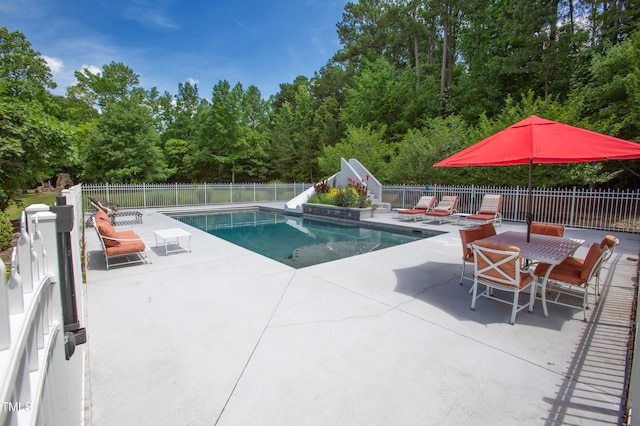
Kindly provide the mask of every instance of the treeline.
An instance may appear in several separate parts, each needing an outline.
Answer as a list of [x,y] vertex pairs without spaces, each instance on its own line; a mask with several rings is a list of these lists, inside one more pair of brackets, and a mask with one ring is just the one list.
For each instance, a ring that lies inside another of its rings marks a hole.
[[[178,83],[177,95],[140,87],[138,75],[125,64],[111,62],[95,74],[87,69],[75,72],[76,82],[64,96],[54,96],[47,90],[55,86],[46,63],[20,32],[0,27],[0,207],[4,210],[17,191],[64,170],[86,183],[317,181],[339,170],[339,157],[357,158],[384,183],[522,185],[527,181],[526,167],[435,169],[432,164],[532,114],[631,140],[640,141],[640,9],[636,1],[510,0],[364,0],[347,4],[337,30],[342,47],[311,77],[302,76],[280,86],[280,91],[266,101],[256,86],[219,80],[208,95],[201,95],[197,84]],[[535,167],[536,181],[547,186],[602,185],[613,187],[637,187],[640,166],[637,161]]]

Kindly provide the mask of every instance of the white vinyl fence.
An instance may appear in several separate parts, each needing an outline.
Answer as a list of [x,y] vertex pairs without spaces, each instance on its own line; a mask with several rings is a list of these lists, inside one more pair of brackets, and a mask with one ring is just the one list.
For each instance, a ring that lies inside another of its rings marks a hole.
[[[99,196],[104,202],[114,203],[123,208],[147,208],[263,202],[286,202],[310,187],[309,183],[278,183],[262,184],[253,183],[249,184],[181,184],[83,185],[84,208],[91,209],[87,196]],[[534,188],[532,210],[535,221],[560,224],[571,227],[628,232],[640,232],[640,189],[628,190],[594,190],[575,188]],[[383,185],[381,201],[390,203],[393,208],[412,208],[422,195],[459,195],[458,211],[465,213],[477,212],[484,194],[501,194],[505,197],[502,212],[505,221],[525,222],[526,217],[528,187],[443,186],[439,185],[415,186],[403,185]]]
[[[64,323],[59,268],[59,256],[64,256],[58,249],[57,215],[45,205],[37,204],[26,208],[22,215],[19,240],[11,255],[8,275],[5,270],[4,261],[0,263],[0,425],[44,425],[81,424],[83,419],[83,375],[84,355],[82,349],[77,350],[75,358],[68,353],[68,334]],[[78,301],[82,300],[82,287],[80,257],[80,240],[82,236],[82,225],[81,186],[62,191],[68,205],[73,205],[76,216],[72,238],[73,254],[73,269],[77,271],[75,283],[78,291]]]

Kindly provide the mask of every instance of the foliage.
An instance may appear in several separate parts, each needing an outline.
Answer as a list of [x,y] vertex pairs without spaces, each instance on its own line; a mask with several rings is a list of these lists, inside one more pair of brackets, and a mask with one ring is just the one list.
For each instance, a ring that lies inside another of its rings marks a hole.
[[40,53],[35,51],[22,33],[18,31],[8,31],[6,27],[0,26],[0,84],[7,92],[7,96],[29,99],[41,98],[45,94],[46,88],[55,88],[56,84],[51,80],[52,76],[49,68]]
[[471,171],[467,169],[463,171],[449,168],[433,168],[433,164],[462,149],[470,142],[468,126],[460,116],[450,116],[442,118],[434,118],[427,121],[422,129],[410,129],[399,144],[398,154],[392,158],[388,167],[388,181],[421,184],[425,182],[434,183],[442,183],[455,182],[458,178],[467,176]]
[[11,222],[3,212],[0,212],[0,250],[4,250],[8,248],[11,244],[13,233],[13,225]]
[[83,154],[83,163],[85,167],[83,179],[88,182],[131,183],[152,182],[163,181],[169,175],[159,145],[159,137],[154,128],[153,121],[146,107],[128,101],[112,102],[106,106],[91,133],[91,139]]
[[[633,2],[493,0],[443,1],[362,0],[348,3],[336,28],[341,47],[313,77],[298,76],[290,83],[281,83],[280,91],[265,101],[256,87],[219,81],[211,90],[211,100],[201,98],[196,84],[180,82],[177,95],[140,87],[140,76],[124,64],[111,61],[98,72],[86,68],[75,73],[77,83],[67,90],[67,97],[56,97],[46,92],[55,85],[45,61],[20,32],[0,28],[0,158],[10,160],[0,166],[0,204],[20,190],[58,171],[70,171],[89,181],[270,181],[316,181],[318,176],[333,174],[340,166],[340,157],[362,159],[381,181],[389,183],[433,183],[494,185],[527,183],[527,167],[481,168],[432,168],[433,163],[530,115],[535,115],[640,142],[640,55],[639,10]],[[612,161],[599,164],[536,165],[533,178],[539,184],[559,186],[578,185],[637,186],[640,161]]]
[[323,181],[313,185],[313,187],[316,193],[320,194],[324,194],[329,193],[332,187],[330,185],[327,180],[323,180]]
[[369,125],[364,127],[347,126],[346,136],[339,143],[334,146],[324,147],[323,154],[318,160],[321,172],[326,175],[330,175],[340,168],[340,159],[344,158],[348,159],[353,158],[365,158],[367,162],[369,171],[381,181],[385,179],[387,169],[387,165],[394,152],[394,145],[386,142],[383,136],[386,130],[384,125],[379,130],[375,130]]
[[95,105],[101,108],[105,108],[109,103],[114,102],[124,101],[131,98],[136,91],[141,94],[139,87],[139,76],[129,67],[121,63],[112,62],[103,66],[102,71],[93,73],[90,69],[85,67],[80,71],[75,71],[74,74],[77,80],[76,84],[68,88],[68,96],[80,100],[91,106]]
[[73,133],[70,126],[45,113],[40,103],[34,100],[22,101],[15,98],[0,96],[0,159],[0,210],[5,211],[11,201],[22,190],[30,187],[49,176],[53,170],[53,166],[65,162],[73,162],[73,151],[67,148]]
[[352,208],[361,208],[372,207],[371,200],[367,197],[366,186],[364,186],[364,195],[362,191],[363,186],[355,185],[350,185],[346,188],[336,188],[332,187],[328,192],[314,194],[307,202],[314,204],[324,204]]

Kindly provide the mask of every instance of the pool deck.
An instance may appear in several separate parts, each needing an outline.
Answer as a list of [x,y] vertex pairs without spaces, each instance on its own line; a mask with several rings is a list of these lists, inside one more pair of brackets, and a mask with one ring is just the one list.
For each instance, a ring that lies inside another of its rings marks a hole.
[[[544,317],[538,301],[532,314],[520,312],[514,326],[508,324],[510,306],[481,298],[471,312],[470,280],[459,286],[461,267],[460,225],[404,222],[378,211],[372,221],[448,231],[442,235],[362,255],[297,270],[185,225],[155,210],[143,210],[143,223],[118,225],[117,229],[134,229],[151,249],[151,264],[125,266],[106,270],[95,229],[86,228],[87,269],[84,302],[85,324],[88,333],[86,383],[86,424],[93,425],[492,425],[617,424],[620,407],[632,301],[637,275],[640,234],[617,233],[621,243],[603,274],[601,303],[588,310],[588,322],[583,322],[580,310],[549,305],[549,317]],[[154,230],[177,227],[192,232],[191,252],[165,253],[155,247]],[[565,236],[586,240],[576,255],[584,256],[590,243],[601,240],[606,232],[567,228]],[[523,224],[505,223],[496,230],[526,230]]]

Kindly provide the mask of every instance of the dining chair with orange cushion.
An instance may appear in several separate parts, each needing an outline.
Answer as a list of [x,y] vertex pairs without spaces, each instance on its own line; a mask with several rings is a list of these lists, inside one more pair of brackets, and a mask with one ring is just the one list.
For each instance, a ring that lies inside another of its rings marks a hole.
[[532,222],[530,230],[532,234],[537,234],[554,236],[563,237],[564,233],[564,226],[560,225],[544,223],[536,222]]
[[[520,293],[532,286],[535,282],[530,270],[523,269],[524,264],[518,247],[490,241],[480,240],[473,243],[474,261],[474,282],[473,287],[471,309],[475,310],[477,298],[484,297],[512,305],[510,324],[514,324],[517,313],[528,307],[530,312],[533,310],[533,304],[535,300],[535,291],[530,291],[529,301],[523,304],[519,302]],[[493,290],[499,290],[513,293],[513,299],[509,301],[495,296]],[[484,291],[478,293],[478,288],[481,284],[485,286]]]
[[[612,235],[607,235],[600,241],[600,246],[603,250],[606,246],[608,250],[603,258],[599,267],[595,274],[596,278],[594,292],[596,305],[598,302],[598,297],[600,294],[600,278],[602,270],[613,254],[614,250],[619,243],[619,239]],[[563,263],[577,267],[582,267],[585,259],[569,256]]]
[[482,224],[477,227],[482,231],[483,235],[483,238],[485,238],[496,235],[496,231],[493,223],[485,223],[487,224]]
[[[547,281],[545,287],[547,292],[556,292],[556,297],[549,302],[564,306],[576,308],[578,306],[565,302],[559,300],[562,295],[573,296],[581,299],[581,306],[583,313],[584,321],[586,321],[586,310],[588,307],[588,289],[589,283],[596,275],[609,251],[606,247],[602,248],[598,242],[592,244],[585,258],[581,259],[571,257],[555,266],[545,263],[538,264],[534,271],[534,275],[542,279]],[[546,304],[542,303],[546,314],[547,316]],[[547,297],[544,293],[543,298]]]
[[[474,263],[473,249],[471,245],[474,241],[487,237],[484,234],[483,230],[478,227],[475,228],[462,229],[458,230],[460,235],[463,253],[462,260],[462,271],[460,279],[460,285],[462,285],[464,277],[465,271],[465,267],[466,263]],[[472,279],[471,277],[466,279]]]

